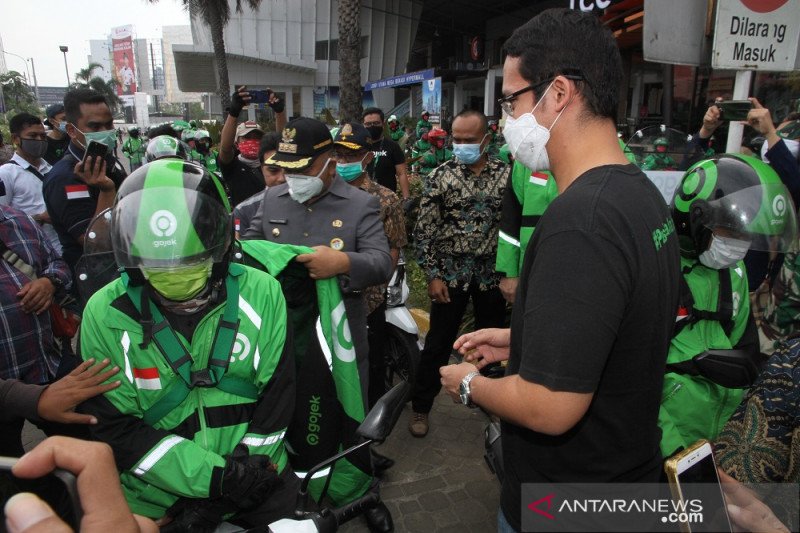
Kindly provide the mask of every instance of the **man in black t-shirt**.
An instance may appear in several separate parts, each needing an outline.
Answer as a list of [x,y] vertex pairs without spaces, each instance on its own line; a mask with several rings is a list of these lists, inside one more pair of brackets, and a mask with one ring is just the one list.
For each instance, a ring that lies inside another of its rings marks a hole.
[[382,110],[373,107],[365,109],[362,116],[364,125],[370,133],[371,141],[370,149],[373,151],[374,157],[367,170],[372,180],[396,193],[399,183],[401,196],[405,201],[409,196],[409,190],[406,161],[403,151],[398,143],[384,135],[384,114]]
[[66,132],[67,122],[63,104],[53,104],[46,109],[46,124],[51,128],[47,135],[47,151],[42,158],[51,165],[55,165],[66,152],[70,139]]
[[[229,190],[231,204],[235,206],[246,200],[255,194],[264,190],[265,186],[261,168],[262,163],[259,159],[259,146],[264,133],[257,123],[253,121],[238,123],[238,118],[242,110],[248,106],[251,98],[246,86],[241,86],[232,95],[227,117],[220,135],[219,153],[217,160],[222,176]],[[276,127],[280,132],[286,123],[285,102],[272,91],[267,89],[271,94],[268,104],[275,113]]]
[[[622,62],[613,35],[595,16],[565,9],[550,9],[518,28],[506,42],[501,105],[508,116],[504,133],[515,158],[534,171],[552,170],[560,193],[543,214],[525,254],[510,329],[483,330],[460,337],[455,345],[471,361],[439,369],[447,393],[467,404],[474,403],[501,417],[504,472],[498,530],[533,530],[541,517],[523,503],[522,483],[605,482],[658,482],[661,466],[657,421],[665,364],[679,296],[679,255],[676,235],[665,203],[654,185],[624,157],[614,130]],[[505,378],[488,380],[474,370],[506,357],[509,361]]]

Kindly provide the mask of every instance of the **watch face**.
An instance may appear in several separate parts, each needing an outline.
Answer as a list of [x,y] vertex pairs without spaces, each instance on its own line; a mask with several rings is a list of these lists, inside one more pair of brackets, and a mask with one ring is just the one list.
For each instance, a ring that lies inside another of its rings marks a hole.
[[460,394],[460,398],[462,403],[465,405],[469,405],[469,395],[462,391]]

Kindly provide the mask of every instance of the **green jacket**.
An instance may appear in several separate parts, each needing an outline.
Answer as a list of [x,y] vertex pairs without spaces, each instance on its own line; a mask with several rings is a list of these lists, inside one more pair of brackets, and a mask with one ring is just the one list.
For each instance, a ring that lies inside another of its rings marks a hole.
[[527,245],[539,220],[549,204],[554,200],[558,193],[555,181],[549,172],[534,172],[515,160],[508,185],[504,193],[496,260],[496,269],[503,277],[514,278],[519,276]]
[[[179,497],[206,498],[216,492],[228,454],[240,443],[247,444],[250,454],[268,455],[282,473],[288,462],[283,440],[294,410],[295,380],[290,344],[286,343],[287,325],[286,304],[278,281],[266,274],[245,266],[232,264],[229,273],[239,285],[238,328],[226,375],[254,384],[261,395],[257,401],[225,392],[215,387],[194,387],[180,405],[151,426],[143,421],[144,414],[178,379],[154,340],[145,348],[141,347],[143,336],[138,314],[121,279],[114,280],[92,296],[87,304],[81,325],[79,349],[83,358],[109,359],[123,371],[113,379],[120,379],[122,385],[83,405],[101,421],[91,428],[96,439],[109,443],[114,451],[125,496],[133,513],[159,518]],[[206,370],[218,322],[225,306],[225,301],[199,320],[190,341],[175,332],[193,358],[192,371]]]
[[452,159],[453,155],[451,150],[444,148],[440,149],[435,149],[435,151],[429,151],[424,154],[420,160],[420,172],[422,175],[426,175],[442,164]]
[[[365,407],[350,328],[337,278],[311,280],[306,267],[294,261],[296,255],[313,252],[309,247],[279,244],[262,240],[241,241],[245,263],[267,271],[279,281],[286,297],[288,314],[294,340],[293,346],[297,380],[296,410],[286,436],[292,452],[290,461],[298,475],[345,448],[361,441],[355,434],[355,429],[364,419]],[[328,475],[317,476],[310,484],[310,493],[317,500],[326,486],[328,496],[339,506],[361,496],[369,489],[372,479],[369,454],[366,447],[363,452],[338,461]]]
[[123,144],[122,150],[124,155],[129,159],[137,163],[141,163],[146,151],[146,143],[140,138],[129,137]]
[[215,150],[210,150],[208,154],[204,155],[195,149],[190,152],[190,157],[192,161],[203,165],[208,170],[211,172],[220,172],[220,170],[217,161],[218,152]]
[[[659,422],[662,431],[661,448],[662,454],[666,457],[683,447],[687,447],[702,438],[713,440],[733,413],[743,397],[744,389],[729,389],[715,383],[702,376],[693,376],[668,370],[665,376]],[[731,333],[727,336],[720,321],[703,319],[685,326],[672,338],[667,360],[667,365],[684,362],[709,349],[727,349],[751,347],[757,348],[758,341],[750,310],[747,277],[744,263],[740,261],[736,266],[727,270],[731,283],[733,312]],[[726,271],[719,271],[705,267],[694,260],[681,257],[681,266],[696,309],[713,312],[719,309],[720,275],[725,275]],[[679,327],[688,310],[682,307],[679,311],[676,323]]]

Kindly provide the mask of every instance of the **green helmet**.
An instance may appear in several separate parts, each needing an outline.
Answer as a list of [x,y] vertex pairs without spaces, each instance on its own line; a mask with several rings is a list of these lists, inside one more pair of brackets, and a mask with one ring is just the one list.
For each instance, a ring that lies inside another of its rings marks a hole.
[[195,138],[195,130],[189,128],[185,128],[181,133],[181,140],[188,143],[189,141],[193,141]]
[[795,210],[789,193],[774,170],[759,159],[737,154],[723,154],[699,162],[687,170],[677,188],[671,203],[672,216],[679,239],[681,253],[688,257],[696,257],[707,249],[714,231],[721,232],[724,236],[750,242],[749,248],[753,250],[783,252],[789,249],[797,235],[797,222]]
[[669,142],[667,138],[665,137],[660,137],[656,139],[655,139],[653,143],[654,146],[669,146]]
[[177,120],[173,121],[172,126],[175,131],[179,133],[183,131],[185,129],[189,129],[191,128],[190,124],[186,121],[182,120]]
[[187,145],[181,141],[169,135],[160,135],[150,140],[147,146],[145,155],[148,163],[161,159],[168,158],[172,158],[188,160],[189,153],[189,149]]
[[205,138],[211,139],[211,136],[208,130],[201,129],[197,130],[196,130],[194,135],[194,139],[200,141],[198,140],[207,139]]
[[111,227],[111,240],[116,263],[130,273],[165,272],[198,265],[224,264],[223,273],[227,268],[233,233],[230,206],[221,184],[215,176],[199,165],[175,159],[164,159],[147,164],[133,172],[120,186],[112,212]]

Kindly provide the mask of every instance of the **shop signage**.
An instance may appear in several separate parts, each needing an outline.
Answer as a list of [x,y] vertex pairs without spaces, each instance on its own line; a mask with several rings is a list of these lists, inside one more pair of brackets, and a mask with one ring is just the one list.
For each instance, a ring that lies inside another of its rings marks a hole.
[[800,0],[775,0],[756,2],[752,0],[718,0],[712,59],[712,66],[716,68],[742,70],[790,71],[795,69],[798,47],[799,34],[796,22],[800,20]]

